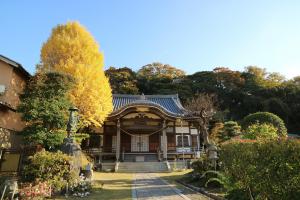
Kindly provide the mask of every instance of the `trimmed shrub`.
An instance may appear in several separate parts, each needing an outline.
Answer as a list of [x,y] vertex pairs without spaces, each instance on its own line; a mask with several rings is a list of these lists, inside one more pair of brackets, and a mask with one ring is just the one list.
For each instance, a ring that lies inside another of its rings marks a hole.
[[54,189],[59,190],[63,187],[68,183],[72,183],[76,177],[74,170],[70,169],[72,160],[71,157],[59,151],[55,153],[46,151],[40,151],[33,156],[28,159],[30,160],[29,164],[24,167],[23,178],[25,181],[34,182],[45,182],[51,185]]
[[[222,168],[225,175],[234,183],[236,191],[240,191],[242,196],[244,190],[248,196],[249,200],[251,195],[253,199],[277,199],[284,200],[297,199],[300,194],[300,146],[300,142],[295,140],[281,140],[279,141],[272,141],[260,143],[256,142],[246,143],[240,143],[234,142],[223,144],[220,153],[220,162],[222,162]],[[238,199],[235,193],[230,192],[228,193],[236,197],[232,199]]]
[[251,125],[257,123],[266,123],[271,124],[276,128],[279,130],[277,132],[279,136],[286,136],[287,134],[287,129],[285,126],[284,122],[281,118],[276,115],[272,113],[266,112],[259,112],[251,114],[250,114],[243,119],[242,125],[242,129],[245,130]]
[[262,141],[269,140],[278,139],[277,128],[276,128],[271,124],[264,123],[262,124],[257,123],[250,125],[245,131],[245,132],[243,136],[244,139],[248,139]]
[[224,126],[222,130],[221,131],[221,135],[220,133],[219,138],[221,141],[225,141],[231,139],[233,137],[238,136],[241,132],[241,128],[238,124],[237,122],[233,121],[228,121],[224,123]]
[[211,128],[210,137],[211,141],[212,141],[216,144],[218,144],[231,139],[232,138],[241,134],[241,126],[235,121],[228,121],[223,124],[224,123],[215,123],[212,129]]

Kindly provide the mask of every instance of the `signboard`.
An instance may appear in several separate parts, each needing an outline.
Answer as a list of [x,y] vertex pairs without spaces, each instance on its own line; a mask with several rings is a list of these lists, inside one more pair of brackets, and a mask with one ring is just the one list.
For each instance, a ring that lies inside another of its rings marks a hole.
[[189,127],[176,127],[175,130],[176,133],[189,133]]
[[186,153],[191,152],[191,148],[190,147],[186,147],[182,148],[183,147],[177,147],[176,150],[178,153],[182,153],[185,152]]
[[191,131],[191,135],[197,135],[198,134],[198,130],[194,128],[190,129]]

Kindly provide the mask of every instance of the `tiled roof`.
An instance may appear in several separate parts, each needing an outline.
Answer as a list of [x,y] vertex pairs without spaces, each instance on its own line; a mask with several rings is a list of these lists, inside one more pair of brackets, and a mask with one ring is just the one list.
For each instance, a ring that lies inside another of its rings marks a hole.
[[162,109],[169,114],[175,116],[183,116],[186,112],[181,103],[179,98],[177,94],[175,95],[130,95],[114,94],[113,97],[113,103],[114,109],[113,113],[116,112],[126,106],[135,105],[150,105],[158,107]]

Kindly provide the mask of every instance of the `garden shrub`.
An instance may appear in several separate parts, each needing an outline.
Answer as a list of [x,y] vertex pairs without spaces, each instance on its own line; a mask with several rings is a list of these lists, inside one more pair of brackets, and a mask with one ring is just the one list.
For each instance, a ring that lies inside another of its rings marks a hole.
[[[194,169],[193,172],[190,177],[191,177],[189,181],[190,182],[196,183],[196,185],[200,187],[205,187],[220,188],[223,186],[218,182],[214,181],[210,181],[209,180],[215,179],[218,178],[218,173],[213,173],[216,171],[211,171],[215,168],[205,155],[197,160],[192,162],[192,168]],[[209,183],[208,185],[208,181],[210,182]]]
[[231,200],[244,200],[249,199],[249,197],[247,191],[244,189],[233,189],[232,191],[231,189],[225,197],[226,199]]
[[245,130],[245,132],[242,138],[248,139],[262,141],[267,140],[278,139],[277,128],[276,128],[271,124],[264,123],[262,124],[256,123],[251,125]]
[[[234,142],[223,144],[220,153],[220,162],[222,162],[222,169],[225,175],[234,182],[235,190],[239,192],[246,191],[250,200],[250,193],[254,199],[278,199],[282,200],[297,199],[300,194],[300,146],[300,142],[295,140],[280,140],[278,141],[243,143]],[[232,190],[229,194],[233,195]],[[237,199],[235,193],[235,198],[231,199]]]
[[207,187],[211,186],[215,188],[220,188],[222,187],[227,189],[231,189],[233,184],[231,183],[230,179],[221,172],[220,171],[208,170],[210,171],[206,171],[202,176],[202,177],[206,177],[209,179],[206,182],[204,186]]
[[219,136],[220,141],[224,142],[225,141],[231,139],[233,137],[238,136],[241,132],[241,128],[238,124],[237,122],[233,121],[228,121],[224,123],[224,127],[223,127]]
[[211,167],[213,166],[211,166],[209,161],[207,157],[205,156],[204,158],[204,156],[192,162],[191,166],[194,170],[194,172],[201,175],[205,172],[213,168]]
[[266,112],[258,112],[256,113],[250,114],[244,118],[242,122],[242,126],[243,130],[245,130],[251,125],[257,123],[266,123],[271,124],[279,130],[277,132],[279,136],[286,136],[287,134],[287,129],[284,122],[281,118],[276,115],[272,113]]
[[210,131],[209,138],[211,142],[215,144],[219,144],[221,142],[220,139],[220,135],[222,132],[222,128],[223,130],[224,124],[221,122],[216,122],[213,126],[211,130]]
[[218,181],[216,181],[218,178],[218,172],[211,170],[209,170],[205,172],[200,176],[198,176],[197,183],[196,183],[198,187],[207,188],[220,188],[224,187],[221,185],[223,184]]
[[59,151],[55,153],[46,151],[41,151],[29,158],[30,162],[24,167],[23,180],[30,182],[46,182],[51,185],[54,189],[59,190],[63,187],[68,183],[74,182],[76,175],[74,170],[70,169],[72,160],[71,157]]

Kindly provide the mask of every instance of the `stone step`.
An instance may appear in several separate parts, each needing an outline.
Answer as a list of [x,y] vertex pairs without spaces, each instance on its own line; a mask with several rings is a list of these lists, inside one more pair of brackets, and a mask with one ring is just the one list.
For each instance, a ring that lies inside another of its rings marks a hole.
[[[140,155],[137,154],[126,154],[124,157],[124,161],[127,162],[134,162],[136,161],[136,157]],[[143,158],[144,156],[144,161],[151,162],[157,162],[158,160],[157,155],[153,154],[149,155],[144,155]]]
[[102,171],[113,170],[114,170],[115,166],[115,163],[102,163]]
[[167,172],[168,170],[166,163],[162,162],[120,162],[118,168],[118,172]]

